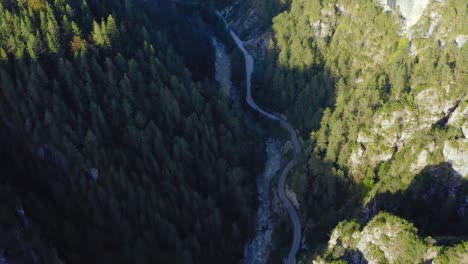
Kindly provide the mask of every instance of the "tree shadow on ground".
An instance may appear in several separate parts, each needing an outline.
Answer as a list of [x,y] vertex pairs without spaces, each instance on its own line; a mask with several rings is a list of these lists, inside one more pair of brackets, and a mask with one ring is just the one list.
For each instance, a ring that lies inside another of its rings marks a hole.
[[406,219],[414,223],[422,235],[427,236],[468,236],[468,181],[455,171],[450,163],[445,162],[437,165],[426,166],[413,180],[408,189],[394,193],[387,192],[377,195],[366,207],[370,213],[367,218],[372,217],[380,211],[384,210]]
[[[303,200],[303,204],[301,205],[302,217],[305,221],[304,226],[306,230],[305,234],[314,242],[320,242],[327,241],[332,230],[339,222],[354,215],[359,203],[359,186],[344,175],[344,173],[336,169],[332,163],[323,160],[312,153],[308,160],[307,165],[304,172],[296,171],[295,178],[301,174],[306,176],[308,179],[303,187],[299,187]],[[300,184],[299,180],[296,185]]]

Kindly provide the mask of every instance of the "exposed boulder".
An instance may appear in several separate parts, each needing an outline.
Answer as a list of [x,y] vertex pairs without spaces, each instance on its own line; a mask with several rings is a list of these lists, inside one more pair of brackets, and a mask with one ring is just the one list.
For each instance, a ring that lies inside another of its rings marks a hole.
[[[445,142],[443,150],[443,154],[447,161],[451,163],[453,169],[463,177],[468,177],[468,140],[464,139],[459,139],[455,143]],[[454,147],[453,144],[459,145]]]
[[97,180],[99,176],[99,170],[96,168],[90,168],[89,170],[89,174],[93,179],[94,181],[98,181]]
[[286,194],[288,198],[294,206],[295,207],[298,209],[300,208],[300,205],[298,201],[296,193],[290,188],[287,187],[286,190]]
[[455,41],[458,47],[461,48],[463,47],[468,40],[468,36],[466,35],[458,35],[455,39]]
[[412,163],[410,168],[411,172],[415,173],[419,171],[425,167],[428,163],[428,157],[429,153],[427,150],[423,149],[418,156],[417,160],[413,163]]

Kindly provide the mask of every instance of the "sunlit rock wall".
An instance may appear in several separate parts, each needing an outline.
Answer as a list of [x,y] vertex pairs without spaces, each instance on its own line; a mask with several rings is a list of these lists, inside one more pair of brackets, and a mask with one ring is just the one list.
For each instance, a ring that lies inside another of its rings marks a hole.
[[412,26],[417,23],[427,5],[429,4],[429,0],[379,0],[385,8],[395,10],[399,8],[402,15],[406,21],[406,27],[408,28]]

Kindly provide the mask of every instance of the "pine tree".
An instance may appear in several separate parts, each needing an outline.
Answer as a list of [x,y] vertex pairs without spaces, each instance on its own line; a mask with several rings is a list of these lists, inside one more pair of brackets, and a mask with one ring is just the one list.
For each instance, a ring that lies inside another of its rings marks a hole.
[[55,54],[60,52],[60,43],[59,36],[60,32],[59,28],[58,23],[55,18],[54,13],[50,6],[48,4],[46,10],[47,18],[45,27],[43,31],[43,34],[45,34],[48,48],[51,53]]

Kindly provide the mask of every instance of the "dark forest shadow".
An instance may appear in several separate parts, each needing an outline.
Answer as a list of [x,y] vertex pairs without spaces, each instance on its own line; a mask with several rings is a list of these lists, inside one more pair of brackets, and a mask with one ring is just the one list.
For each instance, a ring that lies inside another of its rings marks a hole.
[[[43,221],[51,211],[58,206],[56,192],[51,190],[51,179],[66,179],[66,175],[62,171],[59,165],[55,163],[52,153],[46,152],[43,158],[39,158],[30,150],[32,146],[26,135],[19,133],[10,127],[2,120],[0,124],[0,250],[0,263],[32,263],[38,261],[38,255],[52,257],[55,252],[51,251],[44,239],[48,236],[51,236],[51,232],[56,226],[54,221]],[[66,197],[73,192],[68,184],[63,184],[60,192]],[[69,200],[63,198],[62,203],[78,212],[78,206]],[[41,224],[44,229],[35,233]],[[42,201],[47,207],[38,206]]]
[[334,164],[326,161],[313,152],[304,160],[300,161],[305,166],[298,166],[291,176],[291,186],[296,190],[300,205],[300,214],[303,227],[303,236],[308,241],[309,251],[316,252],[321,252],[326,250],[326,244],[330,237],[332,231],[340,221],[355,217],[360,204],[359,186],[335,168]]
[[363,253],[359,250],[352,250],[346,252],[343,258],[349,263],[356,264],[368,264],[368,262],[365,257]]
[[[288,121],[299,131],[300,135],[303,139],[308,139],[311,131],[319,130],[324,110],[329,107],[333,112],[335,107],[336,95],[336,85],[338,81],[334,78],[329,69],[323,62],[302,67],[281,64],[279,60],[280,49],[275,45],[275,47],[267,47],[264,39],[251,44],[256,50],[257,56],[252,79],[252,95],[257,102],[265,109],[283,114],[288,117]],[[317,51],[317,56],[322,57],[321,52]],[[274,42],[275,36],[270,36]]]
[[382,210],[387,211],[404,218],[414,223],[422,235],[427,236],[452,236],[450,235],[464,236],[468,236],[468,181],[455,171],[450,163],[443,162],[437,165],[427,166],[415,177],[407,190],[394,193],[387,192],[377,195],[367,206],[370,212],[370,218]]

